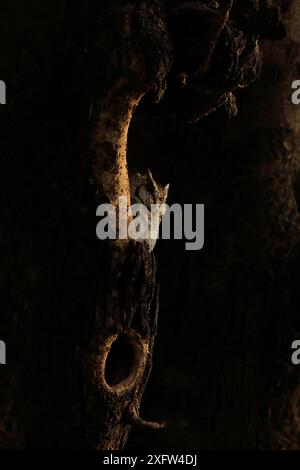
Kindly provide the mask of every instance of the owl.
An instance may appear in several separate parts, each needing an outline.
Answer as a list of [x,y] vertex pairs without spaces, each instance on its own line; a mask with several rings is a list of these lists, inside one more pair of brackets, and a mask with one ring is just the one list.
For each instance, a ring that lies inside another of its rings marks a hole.
[[166,202],[169,190],[169,184],[163,186],[155,181],[150,170],[148,169],[146,174],[141,174],[135,171],[130,174],[131,204],[143,204],[146,208],[148,212],[148,225],[149,223],[148,232],[149,236],[147,240],[145,240],[148,246],[150,252],[154,249],[159,232],[159,226],[162,218],[166,210]]

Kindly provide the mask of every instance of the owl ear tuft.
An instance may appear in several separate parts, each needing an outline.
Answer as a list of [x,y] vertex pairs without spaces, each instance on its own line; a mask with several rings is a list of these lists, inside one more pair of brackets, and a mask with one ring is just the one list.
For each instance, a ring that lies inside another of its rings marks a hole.
[[169,191],[170,186],[168,183],[164,188],[165,201],[167,199]]
[[148,182],[149,182],[153,189],[154,190],[158,189],[157,188],[157,185],[154,179],[150,170],[148,169],[147,168],[147,172]]

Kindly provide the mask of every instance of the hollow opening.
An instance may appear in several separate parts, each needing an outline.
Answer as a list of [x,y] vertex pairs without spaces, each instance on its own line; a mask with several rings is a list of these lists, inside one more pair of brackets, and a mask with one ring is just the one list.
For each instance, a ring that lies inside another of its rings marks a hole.
[[114,341],[108,354],[105,366],[105,379],[108,385],[112,387],[119,384],[127,379],[131,374],[134,364],[134,358],[135,354],[133,345],[123,336],[121,336]]
[[107,353],[104,364],[104,379],[107,386],[115,392],[122,392],[134,386],[140,373],[143,369],[143,365],[145,360],[145,354],[143,344],[138,336],[131,333],[124,333],[113,340]]

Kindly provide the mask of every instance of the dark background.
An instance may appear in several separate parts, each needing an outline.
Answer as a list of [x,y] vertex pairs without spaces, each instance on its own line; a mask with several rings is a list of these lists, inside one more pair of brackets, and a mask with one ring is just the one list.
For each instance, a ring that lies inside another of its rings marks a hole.
[[[297,154],[291,164],[284,149],[285,130],[280,126],[274,130],[266,124],[272,110],[263,90],[280,83],[281,73],[269,74],[265,67],[262,79],[238,95],[239,115],[231,121],[222,109],[193,125],[187,125],[167,113],[164,107],[144,103],[139,109],[130,129],[128,158],[131,165],[139,169],[150,168],[158,181],[171,184],[169,203],[205,203],[205,248],[199,252],[186,252],[182,241],[159,241],[156,248],[159,271],[161,304],[153,370],[143,401],[142,415],[151,420],[165,421],[169,424],[163,432],[133,430],[127,448],[245,448],[285,446],[285,438],[269,438],[269,428],[280,428],[288,417],[289,392],[297,389],[297,372],[290,362],[291,344],[299,332],[299,284],[298,213],[293,191],[297,196]],[[64,351],[85,340],[94,303],[98,265],[97,242],[94,233],[96,222],[90,178],[90,163],[86,154],[86,129],[89,68],[84,55],[91,37],[95,2],[39,1],[0,0],[0,78],[7,83],[7,105],[0,108],[0,286],[1,292],[0,335],[8,344],[8,367],[0,370],[0,395],[11,393],[13,413],[0,409],[0,431],[11,430],[13,440],[18,438],[18,420],[8,416],[33,417],[29,434],[37,446],[43,446],[48,406],[57,413],[56,427],[68,413],[76,420],[76,410],[70,409],[68,394],[81,380],[64,360]],[[53,388],[61,387],[61,399],[57,398],[46,388],[42,399],[35,396],[35,388],[45,372],[54,378]],[[299,433],[296,404],[295,416],[290,417],[293,435]],[[60,351],[55,372],[47,367],[53,363],[52,351]],[[45,413],[45,429],[36,427],[36,416]],[[70,320],[74,328],[82,338],[69,338]],[[32,368],[31,355],[39,355],[40,363]],[[49,340],[41,344],[38,339],[47,329]],[[45,447],[59,447],[62,443],[53,439]],[[13,370],[17,379],[12,381],[7,369]],[[280,410],[273,420],[271,411],[274,407]],[[17,388],[20,378],[24,379],[25,387]]]
[[[138,431],[133,432],[129,444],[134,449],[138,442],[145,450],[152,445],[158,448],[253,448],[264,445],[264,433],[270,403],[282,384],[282,371],[290,368],[291,343],[297,334],[298,276],[297,248],[288,262],[286,258],[294,235],[291,222],[285,232],[276,233],[278,222],[264,202],[267,192],[273,193],[273,174],[264,171],[261,147],[265,145],[265,130],[257,127],[257,112],[262,103],[254,99],[261,84],[257,83],[238,96],[239,116],[230,120],[222,109],[194,125],[183,125],[172,119],[162,121],[142,116],[137,117],[131,129],[129,160],[131,155],[135,164],[140,159],[156,171],[163,182],[171,182],[170,202],[205,203],[205,246],[201,252],[186,252],[182,241],[158,241],[157,253],[161,283],[161,303],[158,334],[152,377],[145,393],[143,412],[148,418],[169,422],[166,430],[156,434]],[[275,151],[269,158],[276,160]],[[283,179],[288,178],[280,168]]]

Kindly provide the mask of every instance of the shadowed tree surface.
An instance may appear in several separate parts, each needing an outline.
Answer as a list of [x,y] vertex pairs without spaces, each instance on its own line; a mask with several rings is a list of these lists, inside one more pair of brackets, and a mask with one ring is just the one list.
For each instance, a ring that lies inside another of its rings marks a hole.
[[[0,78],[6,81],[8,105],[0,107],[1,131],[1,252],[0,285],[2,300],[0,334],[8,346],[7,365],[0,370],[0,441],[3,448],[123,448],[132,424],[151,429],[133,431],[128,447],[190,447],[201,448],[248,447],[297,448],[297,422],[298,372],[290,364],[290,344],[297,335],[298,273],[297,147],[298,109],[290,103],[290,81],[297,79],[299,43],[297,28],[299,0],[283,4],[288,34],[283,40],[284,30],[277,11],[269,1],[213,2],[106,1],[14,3],[2,0]],[[171,184],[170,202],[206,204],[205,248],[199,253],[184,251],[184,242],[160,241],[156,250],[158,264],[142,243],[101,243],[95,238],[96,206],[129,192],[127,164],[140,170],[150,168],[159,182]],[[160,282],[160,320],[151,376],[141,414],[151,422],[139,418],[140,403],[152,364],[152,352],[157,329],[158,295],[157,275]],[[257,39],[263,44],[264,66],[262,77],[247,90],[237,91],[259,77],[262,58]],[[217,108],[217,112],[191,125],[186,124]],[[167,421],[166,429],[155,431],[160,425],[152,420]],[[238,98],[239,114],[229,121],[228,117],[236,114],[235,92]],[[129,149],[125,153],[129,125]]]

